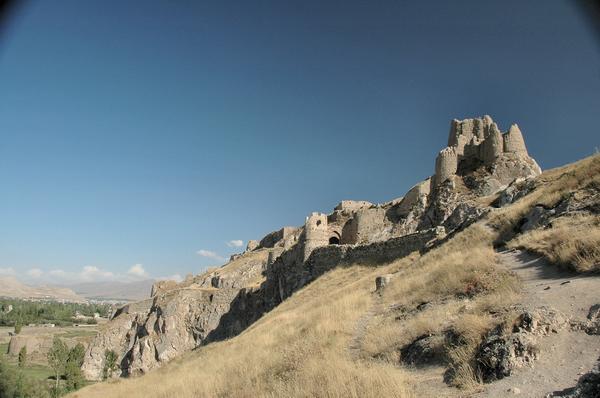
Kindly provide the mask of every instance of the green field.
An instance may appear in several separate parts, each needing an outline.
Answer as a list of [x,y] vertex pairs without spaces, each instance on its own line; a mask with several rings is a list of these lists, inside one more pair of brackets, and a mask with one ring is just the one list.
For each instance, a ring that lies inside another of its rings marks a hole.
[[40,363],[36,361],[34,362],[26,362],[26,366],[22,368],[18,368],[17,357],[13,357],[5,354],[8,348],[8,344],[1,344],[0,347],[5,358],[7,363],[12,367],[19,369],[22,373],[31,378],[37,380],[46,380],[53,375],[53,371],[51,370],[49,366]]
[[57,336],[64,339],[84,337],[92,337],[96,335],[97,333],[97,329],[95,328],[87,328],[83,327],[81,328],[68,330],[63,333],[61,333],[57,334]]

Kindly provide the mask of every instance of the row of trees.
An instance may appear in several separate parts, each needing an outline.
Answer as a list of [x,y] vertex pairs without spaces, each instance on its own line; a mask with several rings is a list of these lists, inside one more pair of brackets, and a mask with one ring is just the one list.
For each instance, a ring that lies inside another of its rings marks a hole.
[[61,303],[52,301],[44,302],[10,299],[0,299],[0,326],[7,326],[26,325],[32,323],[54,323],[58,325],[71,325],[76,312],[86,316],[93,317],[94,313],[98,313],[102,316],[107,316],[112,306],[106,304]]

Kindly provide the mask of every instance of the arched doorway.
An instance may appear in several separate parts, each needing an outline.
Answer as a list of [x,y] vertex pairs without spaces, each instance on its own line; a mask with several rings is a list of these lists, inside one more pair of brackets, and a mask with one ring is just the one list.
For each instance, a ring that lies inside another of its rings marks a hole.
[[338,236],[335,235],[329,238],[329,244],[332,245],[338,245],[340,244],[340,240]]

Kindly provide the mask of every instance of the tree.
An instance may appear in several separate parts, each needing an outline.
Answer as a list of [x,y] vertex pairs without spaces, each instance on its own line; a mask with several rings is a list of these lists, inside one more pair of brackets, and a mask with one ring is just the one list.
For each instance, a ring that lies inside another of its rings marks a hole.
[[81,367],[83,363],[85,353],[85,349],[81,343],[79,343],[70,350],[68,354],[66,367],[65,371],[67,390],[72,391],[76,390],[80,388],[85,384],[85,380],[81,371]]
[[118,357],[116,353],[112,350],[107,349],[105,352],[105,362],[103,370],[103,379],[106,379],[112,377],[113,373],[117,368],[117,361]]
[[21,332],[22,328],[22,324],[20,320],[17,320],[15,323],[14,328],[14,332],[15,334],[19,334]]
[[55,390],[58,390],[60,377],[64,373],[69,354],[68,348],[64,342],[59,338],[55,336],[53,340],[52,346],[47,355],[48,363],[53,370],[55,374]]
[[27,358],[27,350],[26,346],[23,346],[20,350],[18,356],[18,367],[22,368],[25,366]]

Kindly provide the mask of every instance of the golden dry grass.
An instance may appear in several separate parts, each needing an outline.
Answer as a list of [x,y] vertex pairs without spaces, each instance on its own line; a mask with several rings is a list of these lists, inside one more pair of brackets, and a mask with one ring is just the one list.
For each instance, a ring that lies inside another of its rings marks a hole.
[[[467,228],[442,245],[422,256],[414,255],[385,266],[371,267],[357,265],[333,270],[296,293],[237,337],[197,349],[142,377],[99,383],[74,393],[73,397],[314,397],[403,397],[420,396],[419,375],[402,367],[398,350],[423,334],[451,334],[454,341],[447,341],[445,348],[447,365],[451,371],[453,384],[470,389],[478,387],[479,379],[473,359],[475,349],[489,330],[509,317],[511,313],[501,312],[519,299],[519,283],[514,276],[495,266],[493,245],[502,235],[512,231],[520,219],[536,204],[554,205],[568,193],[592,183],[600,183],[600,156],[596,155],[575,164],[543,173],[536,190],[510,206],[493,212],[486,219]],[[576,220],[564,221],[556,231],[535,231],[511,243],[587,268],[597,253],[561,245],[568,237],[585,242],[586,248],[597,247],[597,240],[585,241],[584,229],[576,230]],[[369,318],[361,339],[361,354],[357,360],[348,349],[357,336],[357,326],[374,307],[381,311]],[[373,293],[375,277],[387,273],[396,275],[380,297]],[[418,305],[427,302],[433,305],[418,311]],[[598,224],[592,224],[596,234]]]
[[518,236],[506,245],[512,248],[522,248],[543,255],[552,262],[569,268],[578,272],[600,272],[600,217],[589,215],[562,216],[553,221],[552,228],[544,229],[537,229]]
[[600,154],[596,154],[578,162],[546,171],[536,179],[536,189],[510,206],[493,213],[489,217],[489,224],[498,230],[500,239],[510,239],[513,235],[512,231],[517,223],[538,203],[547,207],[553,207],[568,194],[591,184],[600,184]]
[[407,397],[413,396],[411,387],[403,370],[388,364],[356,362],[351,359],[347,349],[357,320],[371,305],[374,277],[383,271],[388,272],[398,268],[399,263],[377,269],[357,266],[334,270],[295,294],[240,335],[230,340],[205,346],[142,377],[97,384],[74,393],[73,397],[99,397],[116,396],[139,397],[364,397],[370,396]]
[[[473,362],[473,355],[482,338],[495,324],[489,312],[497,312],[511,305],[519,298],[519,285],[517,278],[495,266],[495,256],[492,243],[496,235],[481,223],[476,223],[444,244],[424,255],[394,278],[383,294],[385,304],[400,308],[410,316],[399,316],[398,311],[390,311],[373,322],[365,339],[364,354],[369,357],[382,358],[388,361],[399,361],[399,349],[408,345],[418,337],[425,335],[443,335],[451,331],[458,343],[453,345],[448,342],[443,348],[447,354],[446,360],[453,373],[452,384],[467,388],[476,386],[479,382]],[[433,304],[420,311],[417,307],[423,303]]]

